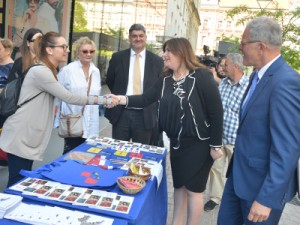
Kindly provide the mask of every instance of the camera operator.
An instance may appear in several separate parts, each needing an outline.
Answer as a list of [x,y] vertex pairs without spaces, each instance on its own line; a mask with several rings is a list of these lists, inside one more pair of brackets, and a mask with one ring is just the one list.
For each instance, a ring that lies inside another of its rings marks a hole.
[[225,57],[222,57],[217,64],[215,68],[215,66],[211,64],[209,67],[210,70],[213,74],[214,78],[218,85],[220,83],[222,79],[226,77],[224,69],[225,67]]

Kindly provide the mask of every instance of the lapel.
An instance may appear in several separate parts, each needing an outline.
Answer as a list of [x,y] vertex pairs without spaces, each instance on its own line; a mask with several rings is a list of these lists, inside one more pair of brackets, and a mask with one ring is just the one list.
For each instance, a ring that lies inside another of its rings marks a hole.
[[124,82],[126,82],[126,88],[128,85],[128,79],[129,73],[130,57],[130,49],[126,49],[128,50],[125,50],[121,60],[122,60],[122,64],[124,73],[123,72]]
[[[263,95],[263,92],[266,87],[266,89],[268,88],[267,84],[271,79],[274,74],[278,69],[284,62],[283,58],[280,56],[276,61],[272,63],[258,83],[249,101],[247,107],[246,105],[245,111],[243,115],[240,115],[240,124],[242,124],[244,120],[245,117],[247,116],[248,110],[259,97],[261,95]],[[243,99],[244,99],[246,95],[251,84],[250,82],[247,88],[247,92],[245,92]]]
[[150,68],[153,68],[154,65],[153,64],[152,58],[148,51],[146,50],[145,58],[145,62],[144,77],[143,86],[144,88],[142,89],[146,90],[148,88],[147,85],[149,86],[149,84],[153,83],[153,81],[154,77],[152,73],[153,73],[153,70]]

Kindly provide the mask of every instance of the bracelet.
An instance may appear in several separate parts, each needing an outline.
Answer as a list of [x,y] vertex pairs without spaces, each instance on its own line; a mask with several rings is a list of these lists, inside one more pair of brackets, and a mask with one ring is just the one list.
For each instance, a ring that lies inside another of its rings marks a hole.
[[88,98],[88,105],[94,105],[95,103],[94,98],[96,97],[92,95],[89,95]]
[[98,105],[104,105],[104,96],[98,96]]

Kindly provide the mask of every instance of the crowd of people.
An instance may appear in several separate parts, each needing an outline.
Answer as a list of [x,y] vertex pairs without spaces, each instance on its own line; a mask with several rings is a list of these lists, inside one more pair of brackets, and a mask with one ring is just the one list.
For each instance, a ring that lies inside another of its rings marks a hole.
[[[209,68],[199,62],[187,38],[173,38],[163,43],[161,58],[146,49],[147,36],[145,27],[140,24],[133,24],[129,30],[129,38],[130,48],[113,54],[108,66],[106,82],[111,93],[104,97],[100,96],[101,86],[100,70],[93,63],[94,56],[97,51],[95,43],[87,37],[82,37],[74,42],[74,60],[60,69],[67,61],[70,50],[65,38],[56,32],[44,32],[40,29],[34,28],[27,29],[20,47],[20,57],[14,61],[11,57],[13,46],[12,40],[0,39],[0,88],[17,78],[33,64],[39,64],[29,70],[24,80],[19,99],[19,104],[37,95],[37,97],[23,105],[12,115],[7,118],[1,118],[2,133],[0,137],[0,147],[7,155],[9,177],[7,187],[24,178],[19,173],[21,169],[32,170],[33,160],[42,160],[53,128],[58,126],[61,114],[82,114],[83,135],[76,137],[64,138],[63,155],[84,142],[87,138],[99,135],[99,104],[107,107],[105,115],[112,125],[112,137],[120,140],[138,142],[145,144],[161,145],[163,131],[170,139],[170,159],[174,190],[174,208],[172,225],[182,224],[195,225],[199,223],[203,209],[209,212],[219,205],[218,225],[250,225],[258,222],[265,225],[273,225],[278,223],[286,202],[290,201],[296,193],[296,169],[300,153],[300,142],[299,135],[300,119],[296,116],[300,109],[300,75],[284,61],[280,53],[282,42],[282,33],[279,23],[268,17],[258,17],[248,23],[243,33],[239,47],[241,53],[229,53],[218,61],[216,68]],[[203,195],[209,179],[210,200],[204,204]],[[244,66],[253,66],[253,73],[248,77],[244,71]],[[27,1],[32,11],[34,5],[40,1]]]

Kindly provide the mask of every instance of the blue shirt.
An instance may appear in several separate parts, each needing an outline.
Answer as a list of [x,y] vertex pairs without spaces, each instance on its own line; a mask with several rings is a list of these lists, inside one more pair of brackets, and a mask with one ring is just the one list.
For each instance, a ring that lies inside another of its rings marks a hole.
[[239,125],[239,115],[240,107],[244,93],[249,83],[249,79],[247,76],[243,75],[241,79],[236,84],[232,84],[231,80],[227,77],[222,80],[218,88],[220,93],[223,107],[224,115],[223,114],[224,119],[223,124],[223,133],[222,140],[223,144],[230,144],[234,145],[236,137],[236,133]]
[[6,85],[8,76],[11,69],[13,65],[13,63],[9,63],[5,65],[0,65],[0,88],[2,88]]

